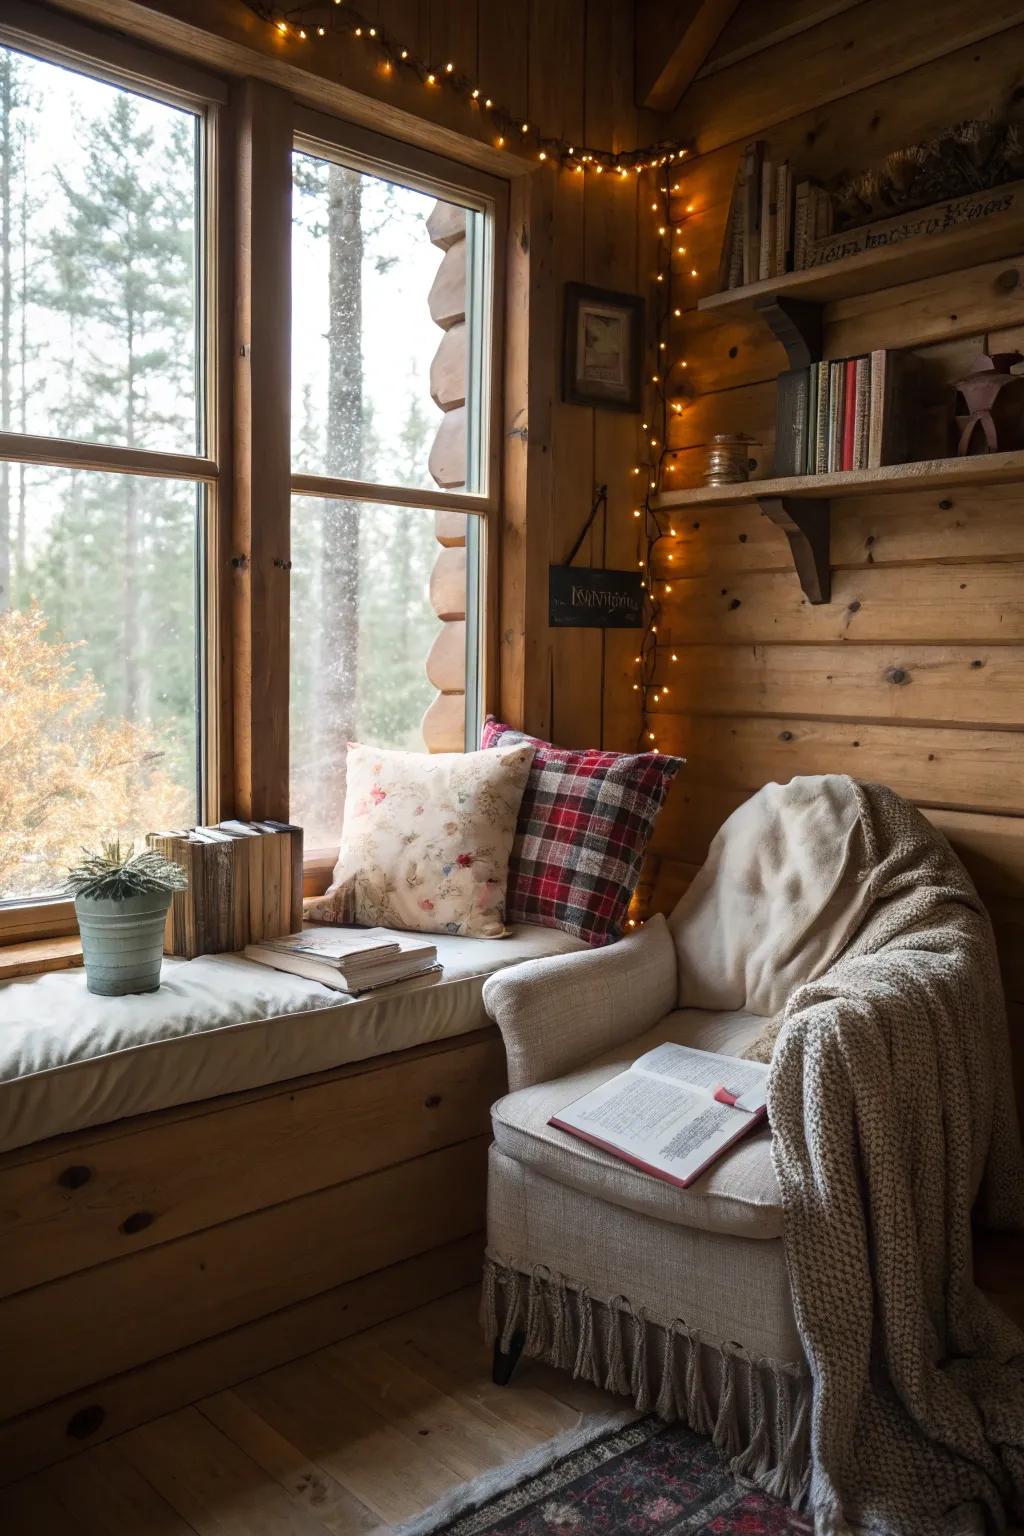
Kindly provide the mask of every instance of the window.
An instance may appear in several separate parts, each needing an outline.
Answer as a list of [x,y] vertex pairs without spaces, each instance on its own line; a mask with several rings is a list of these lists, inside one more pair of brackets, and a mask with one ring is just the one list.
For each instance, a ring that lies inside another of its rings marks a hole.
[[217,480],[209,373],[213,353],[206,286],[214,101],[178,84],[126,87],[105,67],[96,74],[4,44],[0,29],[0,454],[0,904],[53,894],[80,846],[109,838],[140,842],[146,831],[194,821],[203,809],[205,653],[202,594]]
[[292,318],[292,539],[290,755],[292,816],[305,827],[308,849],[337,847],[343,806],[345,747],[350,738],[401,749],[462,750],[479,736],[479,618],[484,525],[497,500],[491,463],[494,270],[496,193],[480,178],[455,188],[440,163],[363,134],[335,138],[341,127],[303,114],[312,131],[300,135],[293,157]]

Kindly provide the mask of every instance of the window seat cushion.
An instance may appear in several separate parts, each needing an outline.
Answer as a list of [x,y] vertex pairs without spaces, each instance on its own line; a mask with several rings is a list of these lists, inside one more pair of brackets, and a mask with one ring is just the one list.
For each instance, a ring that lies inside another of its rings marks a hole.
[[532,925],[517,925],[503,940],[436,936],[443,976],[431,985],[402,983],[355,998],[234,955],[205,956],[189,961],[165,957],[160,990],[147,995],[106,998],[88,993],[83,970],[57,972],[0,984],[0,1152],[69,1131],[284,1080],[477,1030],[489,1024],[481,999],[484,980],[500,968],[528,959],[584,947],[566,934]]

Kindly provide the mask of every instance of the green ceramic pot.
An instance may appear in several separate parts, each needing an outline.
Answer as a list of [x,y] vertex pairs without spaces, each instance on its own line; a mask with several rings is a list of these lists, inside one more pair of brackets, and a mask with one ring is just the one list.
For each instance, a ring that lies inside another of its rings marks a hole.
[[88,990],[103,997],[151,992],[159,989],[166,916],[173,893],[164,891],[127,896],[123,899],[75,897],[75,906],[82,943]]

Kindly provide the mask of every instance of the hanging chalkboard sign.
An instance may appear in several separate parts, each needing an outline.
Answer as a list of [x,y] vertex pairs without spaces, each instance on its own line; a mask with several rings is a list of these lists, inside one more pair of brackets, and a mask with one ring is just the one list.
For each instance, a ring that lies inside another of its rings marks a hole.
[[643,606],[644,594],[639,572],[575,567],[567,565],[549,567],[549,623],[553,627],[622,628],[640,628],[643,624]]

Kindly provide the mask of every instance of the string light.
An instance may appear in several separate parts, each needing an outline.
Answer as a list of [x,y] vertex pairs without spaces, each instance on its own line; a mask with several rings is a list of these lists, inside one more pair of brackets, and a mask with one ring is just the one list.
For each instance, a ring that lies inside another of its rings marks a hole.
[[[505,109],[489,97],[483,98],[481,87],[459,71],[454,59],[434,67],[415,55],[402,41],[348,4],[342,9],[342,0],[304,0],[291,6],[278,4],[271,0],[241,0],[245,6],[280,35],[305,42],[346,35],[375,44],[382,51],[381,63],[386,74],[391,72],[396,62],[408,68],[427,89],[443,86],[472,103],[481,103],[494,114],[500,134],[495,147],[503,148],[510,130],[517,127],[522,138],[532,137],[544,147],[539,159],[565,163],[571,160],[578,171],[584,166],[598,174],[613,170],[622,180],[630,171],[655,170],[687,154],[687,146],[669,143],[618,151],[587,149],[537,132],[528,119]],[[331,16],[331,27],[316,23],[325,12]]]

